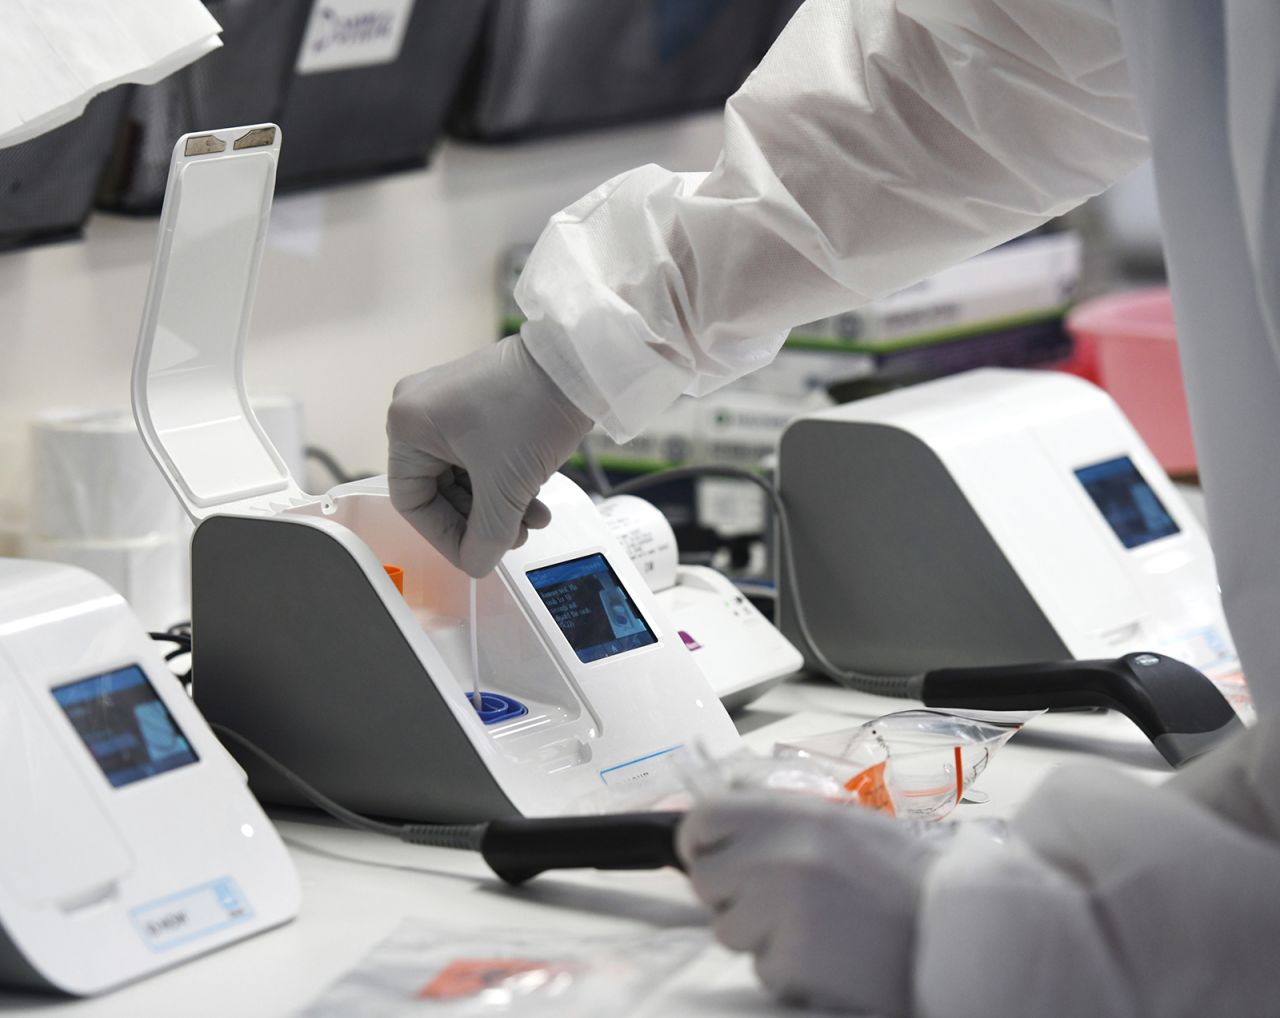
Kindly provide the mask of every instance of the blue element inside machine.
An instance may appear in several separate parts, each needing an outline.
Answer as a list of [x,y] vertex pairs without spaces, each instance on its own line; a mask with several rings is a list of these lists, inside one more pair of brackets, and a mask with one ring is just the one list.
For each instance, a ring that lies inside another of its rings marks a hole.
[[529,713],[527,706],[513,698],[500,694],[481,691],[480,696],[481,703],[477,706],[472,695],[468,694],[467,698],[484,724],[489,725],[523,716]]

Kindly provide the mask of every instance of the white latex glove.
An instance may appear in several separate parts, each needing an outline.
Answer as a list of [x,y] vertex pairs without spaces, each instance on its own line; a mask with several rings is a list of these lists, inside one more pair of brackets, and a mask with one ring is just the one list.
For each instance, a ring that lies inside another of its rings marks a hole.
[[758,977],[773,994],[793,1002],[850,1009],[891,1018],[910,1013],[914,930],[925,872],[938,852],[906,825],[868,809],[795,796],[761,793],[735,793],[697,805],[679,827],[678,846],[696,894],[713,909],[715,934],[728,948],[754,953]]
[[392,503],[433,546],[471,576],[480,577],[493,570],[503,553],[525,542],[530,528],[539,529],[550,523],[550,511],[536,496],[542,485],[562,466],[591,428],[593,423],[568,400],[531,357],[518,337],[512,337],[457,360],[408,377],[398,382],[388,414],[389,459],[388,479]]

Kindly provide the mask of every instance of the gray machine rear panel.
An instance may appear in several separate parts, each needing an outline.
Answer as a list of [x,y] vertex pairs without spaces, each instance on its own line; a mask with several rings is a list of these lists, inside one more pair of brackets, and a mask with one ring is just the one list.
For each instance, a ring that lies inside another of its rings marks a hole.
[[[192,546],[194,696],[206,719],[242,734],[338,803],[364,813],[416,822],[472,822],[517,813],[485,767],[360,567],[340,543],[315,526],[274,520],[215,515],[197,527]],[[247,753],[236,752],[256,795],[266,803],[307,804],[297,791]]]
[[[803,418],[783,434],[779,455],[779,483],[789,516],[801,604],[818,647],[838,666],[870,673],[909,675],[935,668],[1006,664],[1070,658],[1066,647],[933,450],[908,432],[881,424]],[[809,667],[822,670],[809,656],[795,618],[795,595],[779,572],[779,626],[804,653]]]
[[15,988],[46,993],[64,994],[61,990],[38,973],[8,934],[4,927],[0,924],[0,986]]

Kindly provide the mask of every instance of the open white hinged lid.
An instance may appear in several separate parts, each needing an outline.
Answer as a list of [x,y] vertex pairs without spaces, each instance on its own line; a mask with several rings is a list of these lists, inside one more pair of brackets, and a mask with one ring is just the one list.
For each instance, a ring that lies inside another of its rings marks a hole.
[[269,514],[317,499],[302,491],[251,410],[244,382],[243,357],[273,196],[281,134],[278,127],[269,124],[184,135],[175,146],[162,210],[159,236],[134,363],[132,389],[134,415],[145,442],[191,517],[197,521],[216,513]]

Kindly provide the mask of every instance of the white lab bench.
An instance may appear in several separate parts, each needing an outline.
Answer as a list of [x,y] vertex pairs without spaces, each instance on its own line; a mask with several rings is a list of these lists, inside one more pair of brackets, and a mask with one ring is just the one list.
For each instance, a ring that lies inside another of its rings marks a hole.
[[[550,946],[557,934],[624,934],[706,924],[706,914],[693,898],[683,877],[672,871],[627,873],[555,872],[512,890],[492,876],[478,855],[406,845],[377,835],[281,816],[277,822],[297,864],[303,887],[303,911],[295,922],[110,994],[85,1001],[0,994],[0,1014],[60,1018],[147,1018],[179,1014],[184,1018],[270,1018],[292,1014],[306,1007],[404,920],[413,916],[455,930],[523,930],[544,932]],[[1008,816],[1049,771],[1077,760],[1101,757],[1146,780],[1158,783],[1172,772],[1128,719],[1116,714],[1065,713],[1037,718],[1000,751],[976,786],[991,798],[987,804],[961,806],[955,817]],[[818,681],[800,681],[775,688],[740,715],[739,727],[752,747],[767,750],[777,738],[840,729],[913,704],[864,695]],[[748,959],[713,946],[664,986],[656,987],[641,1013],[646,1016],[803,1015],[803,1011],[774,1005],[756,985]]]

